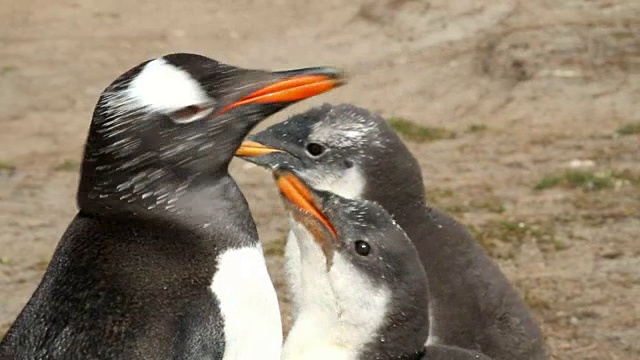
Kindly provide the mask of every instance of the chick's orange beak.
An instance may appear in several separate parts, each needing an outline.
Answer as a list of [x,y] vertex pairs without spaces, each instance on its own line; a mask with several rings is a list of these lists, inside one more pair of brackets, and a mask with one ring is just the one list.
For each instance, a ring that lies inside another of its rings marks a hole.
[[337,232],[331,223],[323,213],[314,204],[313,196],[309,190],[297,177],[290,173],[286,173],[281,175],[276,179],[276,183],[280,190],[280,191],[289,201],[300,209],[308,213],[317,220],[333,235],[334,239],[337,239]]
[[251,157],[269,154],[275,152],[284,152],[278,149],[268,147],[260,143],[253,141],[245,140],[238,149],[235,154],[236,156],[245,157]]

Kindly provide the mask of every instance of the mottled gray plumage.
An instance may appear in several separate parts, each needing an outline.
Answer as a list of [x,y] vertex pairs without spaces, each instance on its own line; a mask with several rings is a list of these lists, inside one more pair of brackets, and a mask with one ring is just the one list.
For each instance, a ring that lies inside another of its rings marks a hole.
[[[491,360],[480,353],[450,346],[433,345],[425,346],[429,331],[428,310],[424,305],[429,297],[428,279],[415,247],[407,235],[386,210],[373,201],[361,199],[347,199],[331,193],[314,189],[302,182],[311,195],[311,203],[335,230],[336,237],[313,215],[283,195],[289,211],[294,221],[309,230],[296,233],[304,268],[299,270],[303,279],[314,285],[302,288],[312,294],[295,294],[300,297],[315,297],[312,301],[305,302],[299,310],[301,322],[295,322],[285,345],[284,359],[316,360],[330,355],[340,359],[366,360],[375,359],[406,359]],[[303,337],[314,330],[303,327],[323,327],[323,322],[311,322],[305,319],[324,319],[334,317],[328,332],[321,331],[313,340]],[[338,338],[338,346],[332,333],[356,332],[362,330],[364,338],[357,336],[352,339]],[[285,177],[295,173],[290,168],[282,167],[275,170],[276,178]],[[333,347],[343,349],[340,353],[324,354],[322,350]],[[340,314],[325,311],[335,303]],[[325,259],[314,257],[314,246],[316,254],[321,248]],[[328,291],[315,293],[317,287],[326,286]],[[376,298],[381,299],[370,305],[367,300]],[[321,342],[319,347],[313,348],[311,343]],[[299,354],[289,348],[300,348]],[[364,245],[366,252],[359,251]]]

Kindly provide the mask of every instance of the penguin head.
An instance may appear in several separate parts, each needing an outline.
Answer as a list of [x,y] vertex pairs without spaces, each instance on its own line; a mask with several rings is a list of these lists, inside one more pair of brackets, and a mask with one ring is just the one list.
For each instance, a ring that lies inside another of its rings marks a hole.
[[364,109],[349,104],[333,105],[326,104],[294,116],[247,138],[242,144],[236,154],[246,160],[267,168],[272,168],[284,165],[292,167],[299,175],[316,188],[329,191],[348,198],[364,198],[378,202],[393,213],[393,208],[387,203],[395,201],[423,202],[424,198],[420,166],[405,145],[383,118]]
[[329,90],[343,83],[340,73],[331,68],[312,68],[275,72],[237,68],[200,55],[181,53],[168,55],[142,63],[120,76],[102,92],[95,109],[85,149],[81,178],[81,193],[106,189],[119,178],[122,185],[123,179],[140,177],[153,178],[170,174],[180,178],[206,174],[211,177],[226,175],[228,165],[241,141],[256,124],[270,115],[293,103]]
[[[406,353],[407,349],[421,350],[428,336],[428,316],[426,306],[428,294],[427,277],[416,250],[405,232],[381,206],[373,201],[343,198],[335,194],[313,188],[289,167],[278,167],[274,172],[276,183],[292,219],[294,232],[300,249],[302,276],[308,283],[327,286],[328,291],[318,291],[311,304],[324,309],[335,307],[335,320],[342,329],[336,329],[336,333],[343,333],[349,329],[356,332],[365,331],[369,334],[366,342],[377,348],[376,355],[385,354],[391,357]],[[397,329],[403,329],[401,335]]]

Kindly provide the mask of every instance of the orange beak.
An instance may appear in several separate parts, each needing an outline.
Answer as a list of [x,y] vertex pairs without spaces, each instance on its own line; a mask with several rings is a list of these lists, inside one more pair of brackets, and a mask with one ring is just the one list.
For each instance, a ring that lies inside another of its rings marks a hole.
[[253,141],[246,140],[242,142],[240,148],[236,151],[235,155],[242,157],[242,156],[249,157],[264,155],[269,154],[275,152],[284,152],[278,149],[270,148],[260,143]]
[[292,203],[300,209],[308,213],[317,220],[333,235],[334,239],[338,238],[336,230],[327,218],[314,204],[313,196],[310,191],[297,177],[290,173],[286,173],[281,175],[276,179],[276,183],[279,188],[281,193]]
[[220,114],[242,105],[259,103],[263,104],[268,103],[284,103],[299,101],[328,91],[343,84],[344,80],[339,76],[335,76],[320,74],[303,74],[288,77],[266,86],[233,103],[226,106],[218,113]]

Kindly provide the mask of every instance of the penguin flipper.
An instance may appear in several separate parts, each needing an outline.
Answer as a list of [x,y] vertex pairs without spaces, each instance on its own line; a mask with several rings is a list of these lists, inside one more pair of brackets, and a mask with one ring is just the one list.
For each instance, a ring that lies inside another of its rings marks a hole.
[[429,360],[493,360],[493,359],[479,352],[465,349],[459,347],[443,345],[428,345],[425,349],[425,354],[422,359]]

